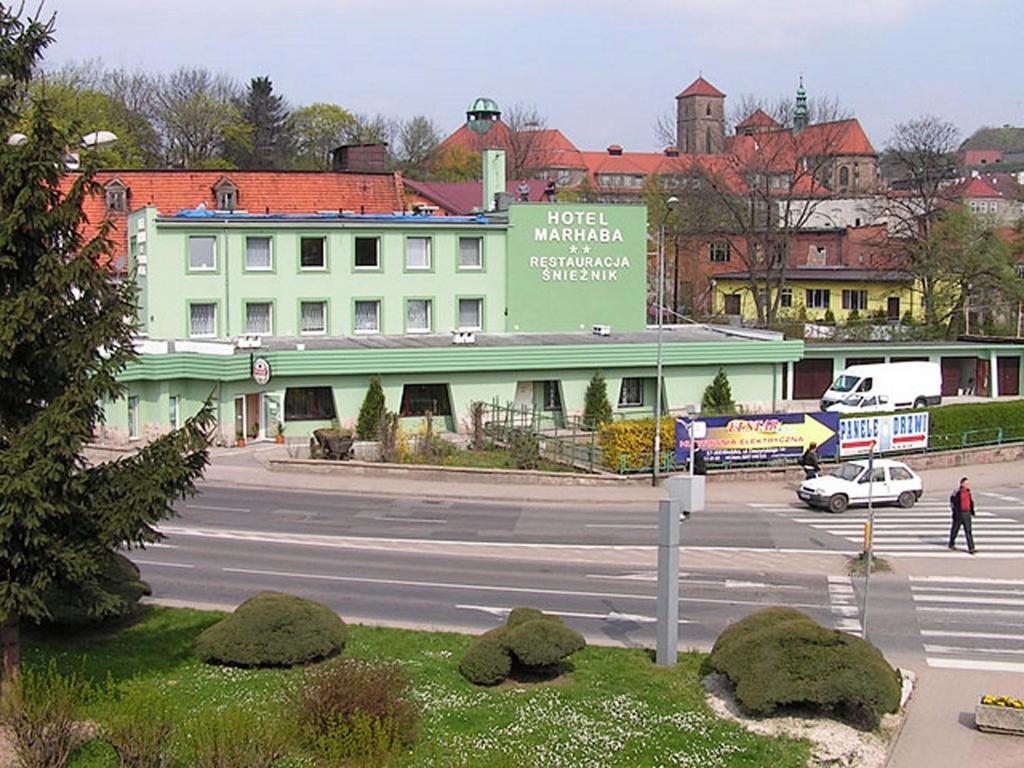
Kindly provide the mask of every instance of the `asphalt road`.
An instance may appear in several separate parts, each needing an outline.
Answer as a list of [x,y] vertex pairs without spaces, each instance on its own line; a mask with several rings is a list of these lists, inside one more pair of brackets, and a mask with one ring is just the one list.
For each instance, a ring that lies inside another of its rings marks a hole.
[[[287,591],[325,602],[351,621],[477,632],[493,627],[513,606],[531,605],[563,616],[594,642],[647,646],[654,645],[656,520],[654,510],[511,505],[238,488],[205,484],[202,494],[179,505],[180,516],[162,527],[168,538],[163,544],[132,554],[159,600],[232,607],[263,588]],[[836,628],[859,632],[864,618],[864,582],[831,571],[756,565],[756,552],[792,553],[793,558],[859,550],[864,512],[853,510],[841,516],[811,511],[794,502],[755,502],[733,505],[717,504],[683,524],[679,646],[707,649],[725,626],[750,612],[771,605],[791,605]],[[925,658],[932,666],[1024,672],[1024,580],[943,576],[908,577],[879,574],[873,577],[869,607],[871,639],[895,658]],[[883,508],[876,514],[876,548],[904,557],[946,555],[947,514],[942,496],[927,496],[911,511]],[[1024,501],[1020,490],[992,489],[975,524],[981,556],[992,558],[998,575],[1015,573],[1024,557]],[[739,566],[690,568],[694,553],[715,551],[726,563],[731,555],[748,557]]]

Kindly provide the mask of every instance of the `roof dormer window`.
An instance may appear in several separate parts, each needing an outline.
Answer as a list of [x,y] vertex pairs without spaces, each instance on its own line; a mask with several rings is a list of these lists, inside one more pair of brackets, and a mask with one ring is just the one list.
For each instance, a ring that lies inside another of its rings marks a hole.
[[107,212],[123,212],[127,210],[127,195],[128,189],[126,185],[118,179],[113,179],[105,185],[105,203]]
[[238,187],[231,180],[226,177],[221,177],[212,188],[217,210],[232,211],[236,209],[238,205]]

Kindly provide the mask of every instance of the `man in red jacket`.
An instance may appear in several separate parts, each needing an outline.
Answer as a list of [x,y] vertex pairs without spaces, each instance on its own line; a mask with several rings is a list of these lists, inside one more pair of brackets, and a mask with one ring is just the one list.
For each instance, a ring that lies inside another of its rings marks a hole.
[[972,518],[975,513],[975,509],[967,478],[965,477],[960,480],[959,486],[950,497],[950,502],[952,514],[952,524],[948,546],[950,550],[956,550],[955,542],[961,527],[964,529],[969,553],[974,555],[976,551],[972,533]]

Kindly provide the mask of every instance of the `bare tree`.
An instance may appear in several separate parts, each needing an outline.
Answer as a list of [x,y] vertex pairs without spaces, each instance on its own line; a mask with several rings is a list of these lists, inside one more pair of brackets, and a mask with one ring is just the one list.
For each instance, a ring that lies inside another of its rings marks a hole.
[[551,137],[546,128],[546,119],[536,106],[524,104],[520,102],[513,105],[502,113],[502,120],[508,128],[507,166],[509,178],[514,179],[521,179],[530,177],[536,169],[550,164],[551,154],[554,148],[551,144]]
[[235,81],[226,76],[198,68],[192,69],[182,68],[165,77],[160,77],[157,86],[157,123],[164,145],[165,157],[170,164],[188,168],[200,166],[215,159],[224,139],[225,131],[238,115],[236,105],[241,95],[241,89]]
[[404,174],[415,178],[423,175],[426,171],[425,167],[427,162],[439,145],[441,140],[440,132],[435,123],[426,116],[418,115],[402,123],[398,133],[398,144],[396,153],[398,166]]
[[935,236],[934,230],[943,210],[955,201],[956,191],[951,182],[955,175],[953,155],[958,144],[959,132],[952,123],[933,116],[922,116],[897,125],[886,150],[891,168],[896,175],[889,201],[892,219],[895,223],[895,233],[903,244],[903,257],[907,269],[918,278],[922,292],[926,324],[935,328],[942,323],[939,292],[942,283],[934,267],[942,261],[944,252],[943,238]]

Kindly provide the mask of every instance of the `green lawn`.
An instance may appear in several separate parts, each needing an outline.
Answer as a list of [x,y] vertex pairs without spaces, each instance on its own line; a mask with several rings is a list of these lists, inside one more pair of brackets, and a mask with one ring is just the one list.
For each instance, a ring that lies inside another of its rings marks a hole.
[[[400,662],[410,671],[423,714],[418,742],[402,759],[401,766],[507,768],[566,766],[641,768],[648,766],[720,767],[739,766],[779,768],[805,766],[808,756],[807,743],[757,737],[713,716],[705,706],[698,676],[700,654],[683,654],[676,669],[656,668],[646,651],[590,647],[572,657],[572,671],[553,683],[480,688],[465,681],[457,670],[458,659],[473,639],[464,635],[407,631],[352,625],[345,655]],[[65,634],[31,635],[25,641],[24,664],[39,668],[54,658],[63,670],[83,672],[101,685],[104,692],[87,705],[83,716],[101,722],[118,707],[117,695],[131,685],[156,685],[179,716],[182,728],[232,704],[241,704],[256,717],[280,713],[282,684],[297,674],[295,670],[246,670],[206,666],[191,655],[192,639],[223,614],[180,609],[148,608],[140,622],[116,632],[69,638]],[[72,768],[116,768],[117,762],[110,748],[94,742],[81,750],[71,762]],[[298,754],[278,764],[296,768],[313,765]]]

